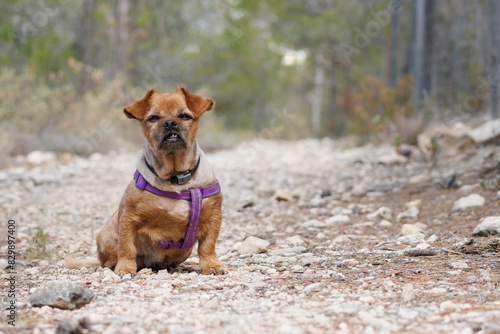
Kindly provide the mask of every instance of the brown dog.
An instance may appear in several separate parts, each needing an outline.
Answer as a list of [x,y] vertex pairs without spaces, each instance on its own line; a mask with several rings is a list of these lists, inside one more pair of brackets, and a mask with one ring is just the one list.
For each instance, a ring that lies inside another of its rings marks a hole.
[[[199,263],[203,274],[226,274],[228,269],[216,258],[215,246],[222,220],[221,206],[223,197],[220,192],[214,191],[207,195],[207,190],[218,186],[214,173],[205,155],[198,145],[196,140],[199,119],[205,111],[211,110],[215,104],[212,99],[192,94],[184,88],[179,88],[175,93],[163,94],[151,90],[140,100],[125,107],[124,112],[127,117],[138,120],[141,124],[146,141],[144,150],[138,159],[135,180],[129,184],[122,198],[118,209],[97,236],[97,248],[100,265],[111,268],[119,275],[132,274],[143,268],[163,269],[175,266],[183,262],[190,256],[194,242],[198,242]],[[69,268],[87,264],[68,256],[65,263]],[[194,203],[196,194],[205,194],[199,202],[197,210]],[[191,200],[179,199],[174,196],[192,196]],[[195,223],[199,224],[196,230],[192,228]]]

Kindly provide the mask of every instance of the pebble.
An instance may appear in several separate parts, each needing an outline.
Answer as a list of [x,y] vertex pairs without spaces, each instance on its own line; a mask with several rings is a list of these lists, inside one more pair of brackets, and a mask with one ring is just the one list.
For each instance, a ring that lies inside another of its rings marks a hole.
[[246,238],[244,242],[237,248],[238,253],[243,255],[246,254],[256,254],[266,252],[270,244],[269,241],[257,237],[251,236],[247,238]]
[[399,222],[404,222],[404,221],[416,219],[418,217],[419,211],[418,207],[414,206],[411,207],[405,211],[398,214],[396,218],[396,221]]
[[304,227],[311,228],[323,228],[327,226],[325,222],[322,222],[315,219],[311,220],[309,220],[305,222],[302,224]]
[[325,222],[327,226],[336,225],[341,225],[348,224],[352,221],[351,220],[348,215],[344,215],[340,214],[342,215],[336,215],[327,219]]
[[301,291],[304,293],[318,292],[322,291],[325,287],[325,284],[323,283],[314,283],[309,285],[308,285]]
[[29,298],[29,302],[34,306],[47,306],[65,309],[74,309],[79,308],[89,303],[93,297],[93,292],[84,287],[69,280],[59,280],[46,283],[35,290]]
[[374,212],[367,215],[367,219],[372,222],[377,223],[381,222],[382,220],[386,220],[390,222],[393,221],[393,213],[391,209],[387,207],[380,207],[379,209]]
[[450,268],[455,269],[468,269],[469,267],[469,266],[466,262],[454,261],[456,262],[451,262],[449,265]]
[[403,302],[407,302],[413,299],[414,295],[414,286],[410,283],[408,283],[404,285],[402,289],[401,297],[403,301]]
[[484,237],[492,235],[500,235],[500,216],[496,216],[492,217],[489,217],[485,218],[478,226],[477,225],[473,232],[473,236],[484,236]]
[[485,198],[477,194],[472,194],[470,195],[459,199],[453,203],[452,212],[461,211],[463,211],[472,208],[480,207],[484,206],[485,202]]
[[296,235],[294,236],[288,237],[285,239],[287,243],[294,245],[298,245],[307,243],[298,235]]
[[286,189],[278,189],[275,193],[275,199],[278,201],[291,201],[292,199],[292,195],[290,191]]

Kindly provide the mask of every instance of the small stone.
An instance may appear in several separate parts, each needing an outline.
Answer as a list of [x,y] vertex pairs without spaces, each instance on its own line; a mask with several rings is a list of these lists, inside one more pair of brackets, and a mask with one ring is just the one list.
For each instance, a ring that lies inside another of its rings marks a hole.
[[[104,276],[103,283],[105,280],[108,281],[112,280],[110,281],[118,282],[121,280],[119,276],[115,274],[112,270],[108,268],[104,268],[103,272]],[[105,279],[107,278],[107,280]]]
[[278,189],[275,193],[275,199],[278,201],[291,201],[292,199],[292,195],[290,191],[286,189]]
[[383,155],[378,158],[378,162],[379,164],[388,165],[393,165],[404,164],[409,160],[404,156],[400,155],[395,153],[391,153]]
[[93,297],[92,291],[80,285],[68,280],[62,280],[60,281],[54,281],[47,283],[36,289],[30,297],[29,301],[34,307],[47,306],[65,309],[74,309],[79,308],[89,303]]
[[36,166],[45,165],[52,162],[56,161],[56,154],[52,152],[40,151],[31,151],[26,157],[26,163],[31,166]]
[[293,273],[303,273],[304,271],[304,267],[301,265],[293,265],[291,271]]
[[325,222],[327,226],[336,225],[340,225],[349,224],[351,221],[348,215],[335,215],[335,216],[328,218]]
[[481,236],[500,235],[500,216],[496,216],[492,217],[489,217],[485,218],[478,226],[477,225],[473,232],[473,236]]
[[326,234],[322,233],[324,232],[319,232],[315,237],[318,239],[323,239],[327,238]]
[[371,296],[362,296],[359,298],[359,302],[360,301],[364,303],[372,304],[376,302],[375,298]]
[[381,222],[382,220],[386,220],[390,222],[393,221],[393,213],[391,209],[387,207],[380,207],[379,209],[372,213],[367,215],[367,219],[372,222],[377,223]]
[[409,209],[413,207],[420,208],[422,204],[422,200],[418,199],[405,203],[406,208]]
[[410,283],[407,284],[405,284],[402,289],[402,298],[403,302],[407,302],[414,298],[414,288],[412,284]]
[[390,221],[383,219],[378,225],[382,227],[392,227],[393,225]]
[[322,228],[326,227],[326,224],[315,219],[307,221],[302,224],[304,227],[315,228]]
[[138,273],[138,276],[143,276],[152,275],[153,273],[152,269],[150,268],[145,268],[141,269]]
[[321,283],[314,283],[307,286],[302,290],[303,293],[318,292],[322,291],[325,287],[325,284],[320,282]]
[[456,261],[457,262],[452,262],[448,265],[453,269],[468,269],[469,267],[469,266],[466,262],[462,262]]
[[467,194],[472,192],[475,191],[479,190],[481,187],[480,185],[476,183],[477,184],[470,184],[462,185],[458,190],[459,193],[463,194]]
[[463,197],[453,203],[453,205],[452,212],[461,211],[463,211],[472,208],[478,207],[482,207],[485,203],[485,198],[477,194],[472,194],[466,197]]
[[418,235],[423,234],[421,235],[425,236],[424,229],[425,231],[425,225],[420,223],[415,223],[417,224],[404,224],[402,227],[401,233],[403,236],[412,235]]
[[266,240],[252,236],[250,236],[238,247],[237,251],[241,254],[254,254],[266,252],[268,247],[269,247],[270,243]]
[[351,240],[352,239],[348,236],[346,235],[343,235],[339,236],[332,240],[332,243],[341,243],[350,242]]
[[398,222],[402,222],[408,220],[416,219],[417,218],[419,213],[419,209],[416,207],[410,207],[409,209],[397,215],[396,220]]
[[449,301],[445,301],[441,302],[439,307],[441,312],[452,311],[454,311],[460,308],[461,307],[457,304],[453,302],[448,300]]
[[432,235],[427,239],[427,243],[431,244],[435,242],[439,239],[436,235]]
[[299,235],[295,235],[295,236],[288,237],[286,238],[286,242],[290,244],[295,245],[305,244],[305,242]]

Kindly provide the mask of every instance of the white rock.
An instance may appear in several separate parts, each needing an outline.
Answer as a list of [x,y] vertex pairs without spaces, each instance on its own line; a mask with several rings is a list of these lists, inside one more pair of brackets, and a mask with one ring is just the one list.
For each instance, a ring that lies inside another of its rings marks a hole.
[[454,202],[452,210],[453,212],[466,210],[470,208],[478,207],[482,207],[485,203],[485,198],[477,194],[472,194],[468,196],[460,198],[460,199]]
[[56,154],[52,152],[40,151],[31,151],[26,157],[26,162],[30,165],[34,166],[38,166],[47,164],[56,160]]
[[398,214],[396,218],[397,223],[398,222],[402,222],[408,220],[415,219],[417,218],[419,213],[419,209],[417,207],[413,206],[414,207],[411,207],[405,211]]
[[441,302],[439,307],[441,312],[452,311],[456,311],[454,310],[460,309],[460,305],[448,300],[449,301],[445,301]]
[[408,283],[404,285],[402,289],[402,298],[403,302],[407,302],[414,298],[414,288],[412,284],[410,283]]
[[346,235],[342,235],[340,236],[339,236],[332,240],[333,243],[343,243],[348,242],[352,239],[348,236]]
[[307,221],[302,224],[304,227],[315,228],[322,228],[326,227],[326,224],[315,219]]
[[325,288],[325,284],[320,282],[321,283],[313,283],[305,287],[302,291],[304,293],[317,292],[321,291]]
[[378,162],[379,164],[388,165],[392,165],[403,164],[407,163],[408,159],[405,157],[394,152],[395,153],[391,153],[383,155],[378,158]]
[[468,134],[476,144],[482,144],[491,141],[500,136],[500,119],[495,119],[487,122],[483,124],[468,132]]
[[292,195],[290,191],[286,189],[278,189],[275,193],[275,199],[278,201],[291,201],[292,199]]
[[473,232],[473,236],[481,236],[500,235],[500,216],[496,216],[492,217],[489,217],[485,219],[477,226],[476,227]]
[[108,278],[108,280],[114,281],[115,282],[119,282],[121,280],[119,276],[115,274],[112,270],[108,268],[104,268],[103,272],[105,279]]
[[266,252],[268,247],[269,247],[270,243],[266,240],[252,236],[250,236],[238,247],[237,251],[241,254],[254,254]]
[[359,298],[359,302],[360,301],[364,303],[372,304],[376,302],[376,299],[372,296],[362,296]]
[[390,221],[383,219],[378,225],[382,227],[392,227],[393,225]]
[[427,243],[431,244],[435,242],[439,239],[436,235],[432,234],[434,235],[432,235],[427,239]]
[[422,200],[418,199],[417,199],[409,202],[405,203],[405,207],[408,209],[415,207],[420,208],[422,204]]
[[287,237],[286,240],[287,243],[295,245],[304,244],[305,244],[305,241],[298,235],[294,235],[296,236]]
[[481,186],[480,185],[476,183],[477,184],[469,184],[461,186],[458,190],[459,193],[465,194],[470,193],[479,189],[480,189]]
[[325,222],[327,226],[336,225],[340,225],[349,224],[351,221],[348,215],[335,215],[335,216],[328,218]]
[[456,262],[452,262],[448,265],[453,269],[468,269],[469,267],[469,266],[466,262],[454,261]]
[[405,236],[408,235],[417,235],[421,234],[425,236],[425,232],[424,231],[426,227],[424,224],[420,223],[417,223],[413,224],[405,224],[402,226],[401,235]]
[[379,209],[374,212],[367,215],[367,219],[372,222],[377,223],[381,222],[382,220],[386,220],[390,222],[394,220],[393,215],[393,213],[391,209],[387,207],[380,207]]

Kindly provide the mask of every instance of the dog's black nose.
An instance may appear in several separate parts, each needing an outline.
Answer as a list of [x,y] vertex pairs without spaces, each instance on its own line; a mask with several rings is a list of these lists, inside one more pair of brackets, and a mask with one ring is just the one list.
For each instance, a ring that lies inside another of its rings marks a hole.
[[167,120],[163,125],[163,127],[167,129],[168,130],[172,130],[177,128],[177,124],[176,121],[172,120]]

